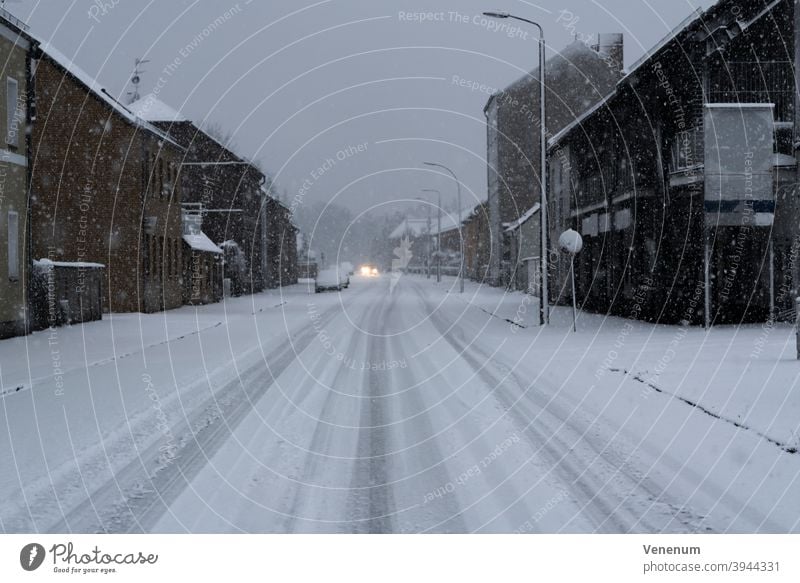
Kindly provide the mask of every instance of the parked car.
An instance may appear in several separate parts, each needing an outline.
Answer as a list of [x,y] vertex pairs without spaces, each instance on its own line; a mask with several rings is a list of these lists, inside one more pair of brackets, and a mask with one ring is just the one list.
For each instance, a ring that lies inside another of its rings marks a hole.
[[325,269],[318,272],[315,282],[315,292],[318,293],[328,290],[332,290],[341,291],[345,286],[339,270],[334,268],[335,269]]

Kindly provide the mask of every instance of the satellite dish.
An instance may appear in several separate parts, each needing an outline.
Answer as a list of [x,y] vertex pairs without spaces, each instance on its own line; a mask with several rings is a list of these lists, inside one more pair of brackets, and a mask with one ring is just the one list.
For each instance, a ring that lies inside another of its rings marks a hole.
[[575,269],[574,265],[575,257],[583,248],[583,241],[581,235],[573,229],[569,229],[561,234],[559,238],[559,248],[570,255],[570,275],[572,292],[573,314],[573,332],[577,332],[577,305],[575,279]]
[[569,229],[563,232],[559,238],[559,246],[561,250],[572,255],[575,255],[581,251],[583,246],[583,241],[581,235],[573,229]]

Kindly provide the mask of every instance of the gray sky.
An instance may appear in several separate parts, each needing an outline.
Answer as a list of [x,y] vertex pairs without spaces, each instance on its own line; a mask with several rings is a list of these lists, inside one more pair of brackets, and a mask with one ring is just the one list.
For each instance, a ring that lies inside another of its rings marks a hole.
[[[477,15],[488,9],[501,9],[538,21],[544,26],[551,54],[570,43],[573,33],[585,38],[598,32],[623,32],[628,66],[697,7],[712,6],[713,0],[547,0],[538,4],[516,0],[361,0],[45,0],[23,0],[6,7],[29,23],[34,33],[51,42],[114,92],[124,95],[135,56],[149,58],[142,84],[143,95],[159,85],[159,97],[197,122],[215,121],[232,131],[240,154],[258,157],[286,191],[288,200],[298,195],[306,201],[335,200],[357,212],[377,207],[388,209],[386,202],[417,197],[421,188],[440,188],[446,196],[455,196],[454,184],[420,167],[422,159],[436,160],[453,168],[464,183],[470,204],[486,195],[484,104],[492,88],[501,88],[537,64],[535,30],[491,30]],[[453,76],[485,86],[474,90],[453,83]],[[433,13],[435,20],[414,21],[411,13]]]

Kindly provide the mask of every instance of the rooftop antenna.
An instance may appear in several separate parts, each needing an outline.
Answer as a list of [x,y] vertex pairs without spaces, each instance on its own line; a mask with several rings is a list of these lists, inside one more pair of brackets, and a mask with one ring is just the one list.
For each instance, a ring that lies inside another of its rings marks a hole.
[[150,62],[150,60],[135,58],[135,64],[134,71],[131,78],[131,83],[133,87],[133,91],[126,93],[130,96],[129,105],[141,99],[141,96],[139,92],[139,86],[141,82],[141,76],[145,71],[139,68],[143,65]]

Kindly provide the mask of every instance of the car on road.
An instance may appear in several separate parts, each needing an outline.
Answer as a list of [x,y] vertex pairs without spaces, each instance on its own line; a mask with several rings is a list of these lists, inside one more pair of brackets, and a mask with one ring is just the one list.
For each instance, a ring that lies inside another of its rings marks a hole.
[[321,270],[317,275],[315,282],[315,292],[318,293],[329,290],[341,291],[345,286],[340,270],[335,268]]
[[355,270],[353,265],[351,262],[345,261],[340,264],[340,268],[345,275],[350,276],[354,275]]
[[379,273],[378,268],[374,266],[369,264],[365,264],[360,267],[360,272],[361,276],[366,277],[378,277]]

